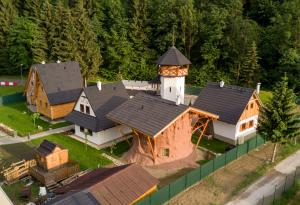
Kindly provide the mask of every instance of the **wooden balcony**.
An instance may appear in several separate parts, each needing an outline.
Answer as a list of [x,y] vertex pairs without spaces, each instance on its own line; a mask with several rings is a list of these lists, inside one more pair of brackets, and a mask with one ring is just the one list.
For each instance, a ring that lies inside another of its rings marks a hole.
[[188,74],[188,67],[174,66],[164,66],[160,67],[159,71],[159,75],[164,76],[175,76],[173,77],[179,76],[177,77],[182,76],[187,76]]

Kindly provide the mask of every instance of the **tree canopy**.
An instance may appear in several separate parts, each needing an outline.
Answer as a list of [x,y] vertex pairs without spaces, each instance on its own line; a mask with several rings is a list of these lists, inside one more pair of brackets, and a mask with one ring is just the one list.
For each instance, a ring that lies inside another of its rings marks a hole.
[[253,86],[259,81],[268,86],[279,80],[284,72],[288,75],[290,84],[298,93],[300,89],[300,0],[289,0],[285,1],[273,0],[226,0],[222,1],[212,0],[106,0],[98,1],[67,0],[0,0],[0,74],[19,74],[20,65],[28,69],[32,63],[39,63],[43,60],[49,62],[75,60],[80,62],[84,76],[89,77],[97,75],[110,80],[121,78],[141,80],[150,80],[157,74],[156,59],[174,44],[184,54],[191,60],[190,74],[187,79],[187,83],[203,86],[207,81],[217,81],[222,79],[228,83],[249,86]]

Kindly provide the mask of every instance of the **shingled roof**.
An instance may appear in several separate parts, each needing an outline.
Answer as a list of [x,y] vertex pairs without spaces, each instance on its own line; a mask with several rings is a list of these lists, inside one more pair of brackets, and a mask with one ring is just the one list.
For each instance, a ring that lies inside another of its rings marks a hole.
[[37,151],[40,155],[45,156],[46,156],[54,151],[55,148],[59,146],[58,145],[52,142],[45,139],[46,140],[43,140],[41,144],[40,144],[38,148],[36,148],[36,153]]
[[119,123],[124,124],[130,127],[134,128],[138,130],[144,134],[152,137],[161,132],[163,128],[173,121],[177,117],[188,109],[188,106],[180,104],[181,105],[177,105],[173,102],[168,100],[162,99],[158,96],[154,96],[148,95],[144,93],[138,93],[134,98],[127,101],[109,113],[108,113],[107,117],[112,120]]
[[77,202],[84,205],[86,200],[93,201],[95,198],[99,204],[131,204],[137,199],[144,195],[148,191],[154,187],[160,182],[156,179],[143,169],[143,168],[136,164],[130,164],[117,167],[109,168],[99,168],[92,171],[80,177],[74,181],[69,184],[59,188],[55,190],[55,193],[60,194],[65,194],[47,203],[48,204],[64,204],[58,202],[63,201],[72,201],[67,198],[73,198],[74,194],[70,195],[70,191],[72,193],[80,193],[85,192],[82,195],[83,201],[79,198]]
[[225,85],[221,88],[219,83],[208,83],[201,91],[198,97],[193,105],[193,107],[212,113],[219,115],[219,120],[231,124],[236,124],[239,120],[244,110],[252,96],[255,90],[251,88],[246,88],[237,86],[229,85]]
[[173,47],[169,48],[167,52],[166,52],[157,60],[157,64],[160,65],[170,65],[168,66],[175,65],[190,65],[191,63],[175,46],[171,46]]
[[31,67],[37,71],[47,96],[50,104],[53,105],[61,104],[75,101],[80,93],[83,86],[83,80],[81,76],[80,67],[78,62],[62,62],[60,63],[36,64]]
[[83,89],[83,90],[96,116],[96,117],[82,113],[78,111],[72,111],[65,119],[75,124],[86,128],[96,132],[110,128],[115,126],[115,123],[110,120],[106,117],[106,114],[126,101],[129,97],[124,86],[122,82],[115,83],[103,84],[101,90],[98,89],[97,85],[87,87]]

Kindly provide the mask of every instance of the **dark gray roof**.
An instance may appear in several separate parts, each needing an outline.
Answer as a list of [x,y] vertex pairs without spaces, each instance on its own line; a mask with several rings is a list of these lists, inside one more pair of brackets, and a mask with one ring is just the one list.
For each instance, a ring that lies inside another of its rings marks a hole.
[[45,203],[43,204],[46,205],[101,205],[90,192],[83,190],[85,191],[75,192],[71,192],[67,194],[56,197],[56,198]]
[[47,140],[43,140],[42,142],[36,150],[39,154],[43,156],[47,156],[49,154],[53,152],[53,151],[58,145],[52,142]]
[[230,85],[225,85],[221,88],[219,83],[208,83],[201,91],[198,97],[193,106],[193,107],[198,108],[205,111],[219,115],[219,120],[231,124],[236,124],[239,120],[244,110],[252,96],[255,90],[251,88],[247,88]]
[[38,73],[43,85],[43,87],[47,95],[50,104],[53,105],[66,103],[74,101],[77,99],[83,86],[83,80],[81,76],[80,67],[78,62],[63,62],[61,63],[37,64],[33,65],[32,67],[37,70]]
[[74,110],[71,114],[66,117],[66,120],[96,132],[110,128],[115,126],[115,123],[110,120],[105,115],[112,110],[126,101],[129,97],[124,86],[122,82],[115,83],[103,84],[101,91],[99,91],[97,85],[87,87],[83,89],[83,93],[84,92],[92,108],[95,113],[96,117],[91,116]]
[[160,57],[159,58],[157,61],[157,64],[160,65],[178,65],[182,66],[183,65],[188,65],[192,63],[174,46],[171,47],[171,48]]
[[119,123],[127,125],[136,129],[149,136],[153,136],[160,132],[162,129],[183,112],[189,108],[185,105],[177,105],[173,102],[168,100],[161,99],[160,97],[148,95],[144,93],[138,93],[134,98],[129,100],[118,107],[109,113],[108,113],[107,117],[112,120]]

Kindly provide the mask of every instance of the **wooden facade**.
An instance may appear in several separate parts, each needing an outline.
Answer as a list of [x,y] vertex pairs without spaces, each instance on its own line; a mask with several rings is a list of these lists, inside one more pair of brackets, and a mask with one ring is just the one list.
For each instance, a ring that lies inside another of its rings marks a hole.
[[176,77],[179,76],[187,76],[188,74],[188,70],[189,66],[187,65],[183,66],[160,66],[159,71],[158,70],[159,75],[164,76]]
[[261,103],[257,96],[255,95],[257,94],[254,94],[249,101],[239,120],[240,121],[242,121],[251,117],[255,116],[259,114],[259,110],[261,105]]
[[25,88],[25,92],[27,99],[27,104],[35,106],[37,112],[53,120],[65,117],[66,116],[71,113],[74,108],[76,101],[62,104],[55,105],[51,105],[49,101],[46,93],[43,86],[43,82],[41,81],[37,71],[33,69],[31,69],[29,75]]

